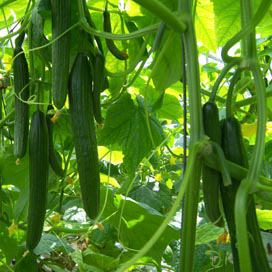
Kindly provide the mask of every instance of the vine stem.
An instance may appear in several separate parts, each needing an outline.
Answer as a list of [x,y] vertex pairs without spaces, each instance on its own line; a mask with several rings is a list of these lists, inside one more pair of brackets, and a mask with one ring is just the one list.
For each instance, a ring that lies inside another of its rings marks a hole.
[[181,33],[185,31],[187,27],[185,23],[180,19],[170,10],[159,1],[157,0],[147,0],[149,1],[143,0],[132,0],[135,2],[153,13],[163,21],[174,30]]
[[179,192],[176,200],[171,209],[164,220],[160,226],[151,238],[145,245],[132,259],[125,263],[117,269],[117,272],[122,272],[135,263],[139,259],[147,252],[148,252],[155,243],[160,237],[170,221],[175,214],[179,207],[185,191],[187,187],[197,174],[198,171],[195,171],[195,165],[202,161],[202,151],[203,147],[206,143],[207,138],[205,141],[198,142],[192,147],[190,156],[188,160],[187,170]]
[[[260,69],[257,57],[255,33],[255,29],[253,26],[243,39],[242,44],[243,54],[246,62],[249,62],[251,70],[253,74],[256,87],[258,118],[255,144],[252,157],[252,161],[246,178],[242,181],[238,189],[235,200],[235,219],[238,248],[240,268],[241,272],[252,272],[252,267],[247,229],[247,210],[249,195],[256,190],[256,185],[261,168],[265,144],[266,118],[266,109],[265,86]],[[272,1],[262,1],[256,14],[252,20],[253,12],[253,0],[241,0],[241,17],[242,29],[240,33],[243,33],[247,27],[261,20],[267,11],[266,6],[269,7]],[[264,250],[261,251],[262,242],[254,246],[256,246],[260,252],[259,252],[264,271],[269,269]]]

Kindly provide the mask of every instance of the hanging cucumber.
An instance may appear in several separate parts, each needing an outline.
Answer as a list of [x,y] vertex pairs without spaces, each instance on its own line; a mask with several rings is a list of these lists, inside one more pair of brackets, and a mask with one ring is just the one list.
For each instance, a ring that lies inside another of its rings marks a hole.
[[46,211],[47,190],[49,165],[49,146],[48,133],[45,116],[43,112],[37,110],[32,116],[30,132],[29,139],[29,195],[28,218],[27,237],[26,242],[28,250],[33,250],[39,242],[42,234]]
[[[128,56],[126,52],[124,51],[120,51],[115,44],[113,40],[109,39],[106,39],[106,44],[109,50],[116,58],[120,60],[124,60],[128,59]],[[107,32],[111,33],[111,29],[110,14],[106,9],[103,13],[103,21],[104,31]]]
[[93,105],[91,92],[92,82],[90,67],[87,56],[82,53],[78,53],[75,60],[70,74],[69,87],[69,106],[71,117],[72,129],[76,154],[79,178],[83,203],[84,208],[87,214],[91,219],[95,219],[99,212],[100,196],[100,181],[97,146],[94,120],[93,117]]
[[[243,141],[240,124],[238,120],[232,116],[222,120],[221,126],[222,138],[222,148],[225,154],[226,159],[239,165],[248,168],[248,162]],[[247,223],[250,240],[250,249],[253,271],[270,271],[269,268],[261,238],[257,220],[254,200],[252,196],[249,197],[247,216]],[[232,179],[232,185],[225,187],[221,184],[220,188],[221,190],[222,201],[225,215],[230,235],[234,266],[234,271],[239,271],[239,261],[236,243],[237,243],[235,222],[234,215],[234,206],[236,194],[241,181],[236,179]]]
[[[53,101],[56,107],[60,109],[64,106],[68,90],[69,67],[70,53],[70,36],[69,32],[57,40],[52,44],[52,87]],[[51,0],[52,18],[52,38],[55,39],[65,32],[70,26],[71,20],[71,0]]]
[[[29,74],[28,65],[26,60],[25,55],[21,47],[16,47],[15,46],[14,55],[15,58],[13,63],[14,85],[14,91],[16,95],[15,98],[15,109],[14,132],[14,154],[17,159],[23,158],[26,152],[28,139],[29,121],[29,105],[21,101],[18,97],[25,101],[27,101],[29,97]],[[21,38],[17,45],[21,46],[22,43]]]
[[100,94],[103,90],[103,88],[105,80],[105,59],[103,55],[98,51],[97,52],[95,58],[94,72],[93,89],[92,96],[93,94],[93,100],[92,98],[93,104],[93,112],[95,119],[96,120],[98,124],[102,124],[103,120],[101,112],[100,98]]
[[61,177],[65,177],[65,173],[63,169],[62,170],[61,161],[57,156],[56,152],[54,148],[53,137],[53,125],[54,125],[51,119],[53,116],[53,114],[48,113],[49,111],[54,109],[52,105],[48,105],[46,119],[47,127],[48,131],[49,143],[49,163],[51,167],[56,174]]
[[[202,170],[203,192],[204,201],[207,217],[215,224],[220,227],[224,227],[224,222],[223,215],[220,209],[220,191],[221,173],[209,167],[204,164]],[[204,104],[202,109],[203,113],[203,123],[205,134],[209,137],[211,141],[215,142],[221,145],[221,131],[219,118],[218,109],[215,103],[211,102],[208,102]]]

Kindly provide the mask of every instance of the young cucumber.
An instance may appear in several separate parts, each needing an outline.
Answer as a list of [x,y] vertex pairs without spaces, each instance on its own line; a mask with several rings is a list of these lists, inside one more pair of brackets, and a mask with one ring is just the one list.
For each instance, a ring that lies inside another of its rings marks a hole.
[[[128,56],[126,52],[122,51],[119,50],[115,44],[113,40],[109,39],[106,39],[106,44],[109,50],[116,58],[120,60],[124,60],[128,59]],[[107,32],[111,33],[111,29],[110,14],[109,12],[105,10],[103,13],[103,21],[104,31]]]
[[95,219],[99,212],[100,196],[100,180],[96,136],[92,105],[93,105],[91,91],[90,93],[92,82],[90,67],[87,56],[82,53],[78,53],[75,60],[71,71],[69,83],[69,106],[71,117],[72,129],[76,154],[79,178],[83,203],[84,208],[87,214],[91,219]]
[[45,115],[42,111],[37,110],[32,117],[29,139],[29,197],[28,218],[27,237],[26,242],[28,250],[33,250],[37,245],[40,241],[44,223],[46,211],[47,190],[49,165],[49,145],[48,134]]
[[50,165],[53,170],[58,176],[63,177],[65,176],[65,173],[63,169],[62,170],[61,162],[58,158],[56,152],[54,148],[53,135],[53,127],[54,125],[51,119],[53,116],[53,114],[48,114],[49,111],[54,109],[52,105],[48,105],[46,119],[47,127],[48,131],[49,143],[49,161]]
[[25,55],[21,47],[16,47],[14,51],[14,56],[15,58],[13,63],[14,85],[14,90],[16,95],[15,98],[15,109],[14,132],[14,154],[16,158],[21,159],[25,155],[27,147],[29,126],[29,105],[18,99],[18,97],[25,101],[27,101],[29,97],[29,76],[28,65],[26,60]]
[[[52,43],[52,87],[53,101],[56,107],[60,109],[64,106],[66,99],[68,88],[69,69],[70,51],[70,36],[69,32]],[[55,39],[65,32],[70,26],[71,18],[71,0],[51,0],[52,16],[52,38]]]
[[103,120],[101,112],[100,99],[100,94],[103,89],[104,84],[105,80],[105,60],[103,55],[98,51],[96,54],[95,59],[94,71],[93,90],[92,95],[93,93],[93,112],[95,119],[99,125],[100,124],[104,121]]
[[[206,213],[209,219],[219,227],[224,227],[224,222],[223,215],[220,210],[220,188],[221,176],[220,172],[210,168],[204,164],[202,171],[203,191],[204,201]],[[221,145],[221,133],[218,109],[215,103],[211,102],[208,102],[204,104],[202,109],[203,113],[203,122],[205,134],[209,137],[211,141],[215,142]]]

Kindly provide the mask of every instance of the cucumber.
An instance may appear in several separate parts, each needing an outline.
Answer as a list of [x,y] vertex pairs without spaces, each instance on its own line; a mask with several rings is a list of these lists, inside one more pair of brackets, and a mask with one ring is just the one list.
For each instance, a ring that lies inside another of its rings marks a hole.
[[[47,113],[46,118],[47,127],[48,131],[49,143],[49,163],[51,167],[56,174],[61,177],[64,177],[65,175],[65,171],[62,169],[61,162],[57,156],[56,152],[54,148],[53,135],[53,127],[54,125],[51,119],[53,116],[53,114],[49,114]],[[47,111],[48,113],[49,111],[54,109],[52,105],[48,105]]]
[[[128,59],[128,56],[126,52],[122,51],[119,50],[115,44],[113,40],[109,39],[106,39],[106,43],[107,47],[112,54],[118,59],[120,60],[124,60]],[[106,9],[103,13],[103,23],[104,31],[107,32],[111,33],[111,29],[110,14]]]
[[[221,126],[222,136],[222,147],[226,159],[248,169],[248,162],[243,141],[240,124],[236,118],[232,117],[227,118],[222,120]],[[250,240],[249,244],[253,271],[270,271],[265,251],[263,246],[256,215],[255,205],[253,196],[249,196],[249,204],[247,212],[247,223]],[[236,179],[232,179],[232,185],[225,187],[221,183],[220,186],[223,206],[231,240],[231,245],[233,257],[234,271],[240,271],[239,264],[238,252],[236,244],[237,242],[234,212],[235,196],[241,181]]]
[[[221,173],[209,167],[204,164],[202,170],[203,192],[204,201],[206,213],[209,219],[219,227],[224,227],[224,222],[223,215],[220,209],[220,191]],[[202,109],[203,113],[203,123],[205,134],[209,137],[211,141],[215,142],[221,145],[221,131],[219,118],[218,109],[215,103],[211,102],[208,102],[204,104]]]
[[72,129],[76,154],[79,178],[83,203],[86,213],[91,219],[95,219],[98,215],[100,202],[100,180],[96,136],[92,105],[93,105],[91,92],[92,82],[90,67],[87,56],[82,53],[78,53],[75,60],[70,74],[69,83],[69,90],[68,94],[69,100],[69,107],[71,118]]
[[49,158],[49,144],[48,133],[45,116],[43,112],[38,110],[33,113],[31,124],[29,139],[29,196],[27,237],[26,240],[27,248],[32,251],[38,244],[41,238],[45,218],[48,186]]
[[[60,110],[64,105],[66,100],[68,89],[69,70],[70,50],[70,33],[68,32],[52,44],[52,87],[53,101],[56,107]],[[55,39],[69,28],[71,23],[71,0],[51,0],[52,18],[52,38]]]
[[[29,105],[21,101],[15,96],[15,108],[14,131],[14,154],[17,159],[23,158],[26,152],[28,139],[29,123]],[[14,57],[17,56],[14,60],[13,64],[14,82],[14,90],[16,95],[25,101],[27,101],[29,97],[29,74],[28,65],[26,60],[25,55],[21,47],[16,47],[14,51]]]
[[93,112],[95,119],[99,125],[100,124],[104,121],[103,120],[101,112],[100,99],[100,94],[103,89],[105,80],[105,60],[103,55],[98,51],[97,52],[95,58],[94,72],[93,89],[92,96],[93,94],[93,100],[92,98],[93,104]]

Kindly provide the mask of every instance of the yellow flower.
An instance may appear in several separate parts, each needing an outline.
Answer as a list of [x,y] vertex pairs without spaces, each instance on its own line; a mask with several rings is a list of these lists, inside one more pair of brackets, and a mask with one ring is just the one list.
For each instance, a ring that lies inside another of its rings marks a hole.
[[18,229],[17,225],[14,223],[14,220],[12,223],[8,228],[9,236],[11,237]]
[[171,164],[169,165],[175,165],[176,163],[177,158],[171,156],[170,159],[169,163]]
[[155,181],[160,182],[162,181],[162,174],[160,173],[158,174],[156,174],[155,177]]
[[216,241],[216,244],[219,245],[221,241],[222,245],[223,245],[229,242],[229,234],[227,230],[226,230],[220,235],[219,235]]

